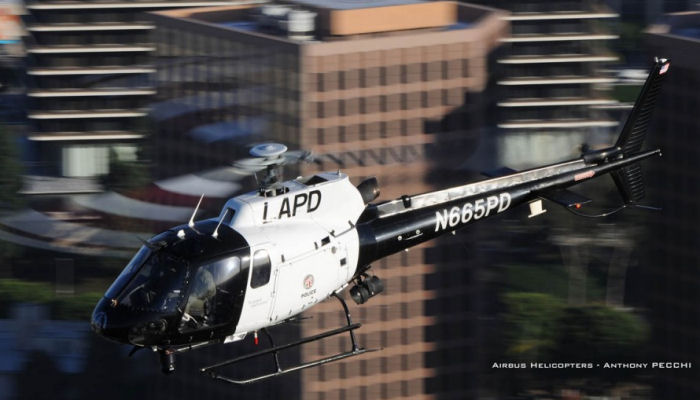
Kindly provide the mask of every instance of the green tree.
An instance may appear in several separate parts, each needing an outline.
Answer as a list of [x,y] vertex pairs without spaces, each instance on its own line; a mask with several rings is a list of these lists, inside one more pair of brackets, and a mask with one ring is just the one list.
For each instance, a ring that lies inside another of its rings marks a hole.
[[121,160],[113,149],[110,149],[109,173],[102,177],[102,182],[106,188],[119,192],[127,191],[142,187],[148,184],[151,180],[148,168],[148,166],[136,161],[131,161]]
[[42,282],[32,282],[15,279],[0,279],[0,317],[8,317],[8,313],[14,303],[28,303],[45,304],[50,307],[52,314],[52,318],[64,320],[88,320],[96,303],[98,302],[102,294],[94,291],[89,291],[69,296],[57,296],[53,288],[50,284]]
[[503,298],[508,309],[504,317],[507,326],[507,354],[531,361],[542,360],[608,361],[633,361],[643,356],[644,348],[649,336],[649,327],[643,319],[629,311],[615,309],[606,305],[598,304],[568,307],[559,299],[550,295],[538,293],[520,293],[507,293]]
[[15,303],[28,303],[49,304],[53,299],[53,294],[50,290],[47,284],[35,282],[31,282],[15,279],[0,279],[0,316],[6,318],[11,305]]
[[557,323],[557,340],[556,353],[560,358],[594,362],[607,361],[633,361],[645,358],[645,345],[649,336],[649,328],[645,321],[629,311],[619,310],[603,305],[586,305],[586,306],[566,308]]
[[531,293],[518,292],[505,294],[504,299],[508,311],[505,315],[506,326],[507,354],[531,361],[542,358],[553,351],[556,343],[557,324],[562,315],[565,306],[561,300],[551,295],[540,293]]
[[646,347],[649,335],[649,327],[644,320],[632,312],[597,304],[590,304],[579,306],[567,306],[563,301],[551,295],[525,292],[507,293],[503,299],[508,309],[504,315],[506,344],[504,360],[511,362],[564,362],[591,363],[597,367],[589,369],[573,369],[559,368],[538,370],[528,369],[505,369],[497,371],[497,378],[501,383],[502,394],[521,394],[531,390],[543,390],[552,394],[563,388],[577,389],[584,393],[600,395],[624,382],[641,381],[641,371],[633,369],[607,369],[600,367],[606,362],[631,362],[647,360]]
[[54,310],[54,318],[64,320],[79,320],[88,321],[95,306],[102,296],[102,293],[92,292],[88,292],[84,293],[80,293],[70,296],[57,296],[53,302]]

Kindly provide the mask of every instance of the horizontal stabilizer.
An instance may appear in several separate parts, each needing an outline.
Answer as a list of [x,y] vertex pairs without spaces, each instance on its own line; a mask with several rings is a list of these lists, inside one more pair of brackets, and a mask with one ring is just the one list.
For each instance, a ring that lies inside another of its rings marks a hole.
[[578,208],[582,205],[592,202],[592,200],[586,197],[571,191],[567,189],[562,189],[558,190],[552,190],[539,193],[540,196],[568,208]]

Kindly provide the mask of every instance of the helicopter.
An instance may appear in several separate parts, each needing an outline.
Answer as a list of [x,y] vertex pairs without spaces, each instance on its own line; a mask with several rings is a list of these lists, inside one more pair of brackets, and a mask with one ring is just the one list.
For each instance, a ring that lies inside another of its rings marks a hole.
[[[227,200],[217,218],[195,221],[201,198],[188,223],[169,229],[145,242],[95,306],[91,323],[93,331],[110,340],[134,346],[132,353],[147,347],[158,353],[163,373],[175,372],[175,355],[207,346],[237,342],[252,334],[258,342],[258,331],[265,335],[272,347],[202,367],[200,371],[215,379],[234,384],[247,384],[373,351],[359,346],[354,333],[362,324],[353,322],[342,293],[348,286],[351,299],[361,305],[384,290],[383,280],[369,272],[374,261],[528,203],[531,218],[544,213],[543,198],[577,214],[591,200],[567,188],[610,173],[624,203],[614,212],[637,204],[645,196],[639,161],[662,154],[660,149],[641,151],[661,82],[669,70],[669,60],[657,58],[615,145],[601,150],[586,151],[577,159],[521,171],[503,168],[490,174],[490,178],[473,183],[377,203],[379,188],[376,178],[368,178],[356,186],[339,170],[283,181],[279,169],[289,162],[311,159],[310,153],[288,151],[285,145],[274,143],[259,144],[250,150],[252,157],[234,166],[261,175],[258,189]],[[342,327],[275,346],[268,327],[296,320],[302,312],[333,296],[341,303],[347,323]],[[347,332],[350,349],[333,355],[287,367],[280,365],[279,352]],[[221,368],[262,356],[272,356],[276,367],[272,372],[239,379],[222,374]]]

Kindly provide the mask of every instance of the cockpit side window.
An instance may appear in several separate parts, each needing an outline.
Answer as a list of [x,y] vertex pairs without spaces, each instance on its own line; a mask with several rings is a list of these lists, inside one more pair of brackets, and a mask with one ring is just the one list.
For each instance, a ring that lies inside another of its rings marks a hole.
[[271,273],[271,263],[268,251],[263,249],[261,250],[257,250],[254,254],[251,280],[250,285],[251,288],[257,288],[263,286],[269,282]]
[[181,330],[185,331],[199,329],[229,323],[233,312],[233,308],[243,294],[241,290],[236,290],[236,280],[245,279],[250,261],[249,256],[232,255],[218,260],[210,261],[198,266],[191,284],[183,314]]

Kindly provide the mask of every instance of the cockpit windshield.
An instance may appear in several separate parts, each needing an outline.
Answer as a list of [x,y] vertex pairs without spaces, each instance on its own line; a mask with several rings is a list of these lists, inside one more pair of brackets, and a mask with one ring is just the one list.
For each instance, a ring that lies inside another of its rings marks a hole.
[[150,253],[146,260],[130,280],[125,289],[120,291],[117,300],[119,304],[136,308],[150,309],[162,312],[171,312],[177,309],[187,272],[187,266],[185,261],[164,251],[156,251]]
[[105,297],[112,299],[116,298],[119,294],[124,286],[129,282],[134,272],[138,270],[150,255],[152,251],[147,247],[143,245],[130,261],[106,292]]

